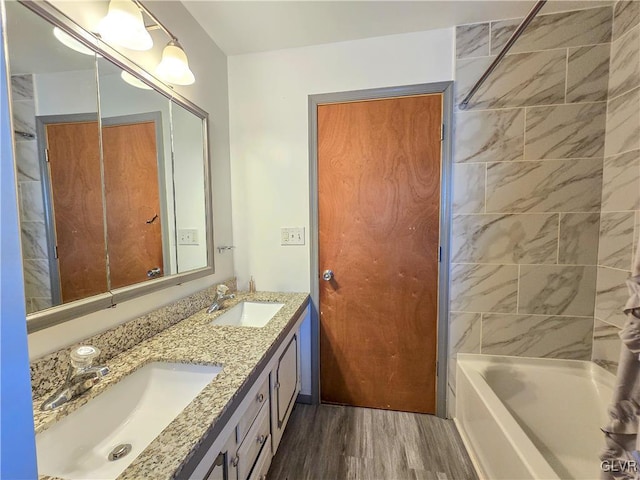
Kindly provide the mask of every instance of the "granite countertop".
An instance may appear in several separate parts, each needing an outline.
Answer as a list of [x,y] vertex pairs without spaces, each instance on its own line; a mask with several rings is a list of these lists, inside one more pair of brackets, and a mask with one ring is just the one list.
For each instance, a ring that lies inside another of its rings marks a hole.
[[[39,408],[45,397],[36,398],[33,403],[36,434],[41,432],[135,370],[151,362],[161,361],[223,366],[223,370],[198,395],[146,448],[118,478],[122,479],[173,478],[199,446],[207,432],[231,403],[234,397],[261,361],[283,336],[289,323],[303,312],[309,297],[307,293],[238,292],[235,299],[226,301],[224,310],[210,314],[202,310],[117,356],[106,363],[111,372],[102,381],[80,397],[53,411],[43,413]],[[212,320],[243,300],[285,303],[279,312],[263,328],[209,325]],[[40,476],[44,479],[52,477]]]

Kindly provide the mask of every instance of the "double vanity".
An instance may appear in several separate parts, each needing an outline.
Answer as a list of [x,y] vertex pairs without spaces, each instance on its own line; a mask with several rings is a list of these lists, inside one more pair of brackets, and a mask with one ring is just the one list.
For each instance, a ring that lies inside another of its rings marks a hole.
[[109,373],[86,392],[53,410],[41,411],[45,396],[33,399],[39,474],[43,478],[118,478],[122,479],[171,478],[254,480],[265,478],[300,389],[300,357],[299,335],[300,325],[309,314],[307,293],[239,293],[221,309],[211,313],[201,310],[105,362]]

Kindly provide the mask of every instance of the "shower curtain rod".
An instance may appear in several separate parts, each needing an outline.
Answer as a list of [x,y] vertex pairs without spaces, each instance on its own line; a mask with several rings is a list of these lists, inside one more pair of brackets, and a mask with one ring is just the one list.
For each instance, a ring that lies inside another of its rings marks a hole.
[[460,104],[461,108],[465,108],[473,96],[496,68],[513,45],[518,39],[532,20],[543,7],[547,0],[539,0],[536,3],[511,36],[503,48],[491,64],[480,78],[475,84]]

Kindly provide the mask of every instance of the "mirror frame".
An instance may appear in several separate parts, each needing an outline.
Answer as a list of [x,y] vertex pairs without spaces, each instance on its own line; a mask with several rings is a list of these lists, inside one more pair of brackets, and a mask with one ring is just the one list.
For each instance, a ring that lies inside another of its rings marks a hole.
[[[115,289],[108,292],[83,299],[52,307],[27,315],[26,320],[28,333],[32,333],[94,312],[113,307],[119,303],[170,287],[213,274],[214,270],[214,239],[212,199],[212,182],[209,143],[209,114],[186,98],[174,91],[172,87],[157,79],[137,64],[87,31],[51,4],[44,0],[18,0],[19,3],[50,23],[58,27],[78,41],[95,52],[136,77],[164,96],[171,102],[176,103],[202,120],[203,124],[203,155],[206,228],[207,266],[182,273],[178,273],[141,283]],[[10,76],[9,56],[7,54],[4,67]],[[3,49],[8,52],[8,42],[5,34]],[[3,7],[3,17],[7,14]]]

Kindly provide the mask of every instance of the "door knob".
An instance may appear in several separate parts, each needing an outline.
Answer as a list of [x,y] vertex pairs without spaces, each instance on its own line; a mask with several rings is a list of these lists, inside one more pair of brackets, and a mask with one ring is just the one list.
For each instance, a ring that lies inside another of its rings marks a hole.
[[147,271],[147,277],[152,278],[153,278],[157,277],[161,275],[161,271],[160,267],[156,267]]
[[333,271],[329,269],[327,270],[325,270],[322,275],[323,280],[327,281],[331,281],[333,279],[334,275]]

